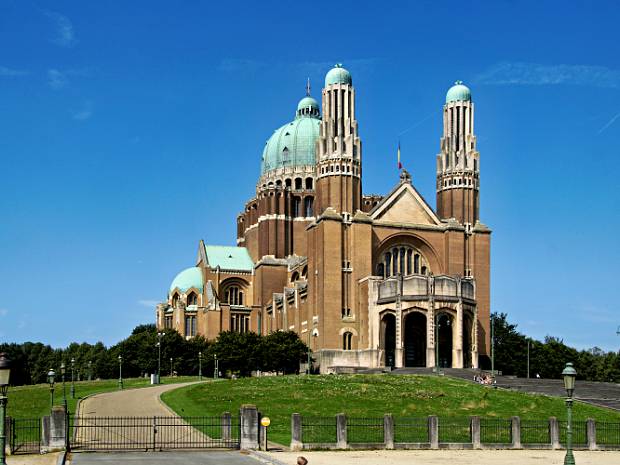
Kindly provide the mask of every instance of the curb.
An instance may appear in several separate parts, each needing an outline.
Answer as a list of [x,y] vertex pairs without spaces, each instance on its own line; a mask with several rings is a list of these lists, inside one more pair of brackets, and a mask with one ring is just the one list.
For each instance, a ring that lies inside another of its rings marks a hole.
[[262,452],[261,452],[250,450],[248,454],[261,462],[266,464],[267,465],[290,465],[277,459],[275,459]]

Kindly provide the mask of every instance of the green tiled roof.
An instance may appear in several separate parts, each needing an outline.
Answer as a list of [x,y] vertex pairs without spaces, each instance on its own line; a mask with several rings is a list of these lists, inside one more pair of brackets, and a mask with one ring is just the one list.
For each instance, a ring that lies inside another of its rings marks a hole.
[[207,262],[211,268],[215,268],[218,266],[224,270],[252,271],[254,267],[254,264],[246,248],[242,247],[205,245],[205,251]]

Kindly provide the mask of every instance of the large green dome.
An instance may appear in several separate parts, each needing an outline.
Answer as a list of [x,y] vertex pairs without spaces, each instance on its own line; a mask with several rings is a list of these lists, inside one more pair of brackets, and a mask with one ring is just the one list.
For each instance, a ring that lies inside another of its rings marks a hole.
[[197,267],[192,267],[184,270],[177,275],[174,279],[170,287],[170,292],[173,292],[176,287],[182,292],[184,292],[191,288],[195,288],[202,292],[203,290],[203,278],[201,269]]
[[351,75],[349,71],[342,67],[342,64],[337,64],[326,74],[325,81],[325,86],[336,84],[345,84],[352,85],[352,79]]
[[261,169],[261,174],[280,168],[307,165],[312,165],[316,164],[315,145],[319,135],[320,119],[318,101],[308,96],[302,99],[297,106],[296,117],[293,121],[284,125],[275,131],[266,143],[262,156]]
[[446,103],[457,101],[471,101],[471,91],[467,86],[463,85],[462,81],[456,81],[454,86],[449,89],[446,95]]

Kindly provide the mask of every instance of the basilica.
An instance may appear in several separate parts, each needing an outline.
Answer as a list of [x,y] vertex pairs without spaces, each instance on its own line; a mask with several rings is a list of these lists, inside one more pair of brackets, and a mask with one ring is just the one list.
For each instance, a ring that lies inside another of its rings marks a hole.
[[443,108],[443,125],[439,152],[436,158],[436,205],[434,210],[415,188],[407,171],[401,168],[399,182],[384,196],[363,194],[363,149],[356,109],[356,92],[350,72],[338,64],[326,74],[320,103],[308,94],[299,101],[293,119],[275,130],[264,146],[254,196],[248,200],[237,217],[237,247],[210,245],[200,239],[195,265],[180,272],[171,283],[166,301],[156,306],[156,321],[158,329],[173,328],[188,339],[199,334],[213,341],[221,331],[269,333],[277,330],[294,331],[312,349],[313,369],[324,373],[385,367],[427,367],[478,368],[489,356],[490,278],[490,229],[479,220],[480,162],[474,131],[474,105],[469,88],[459,81],[447,91]]

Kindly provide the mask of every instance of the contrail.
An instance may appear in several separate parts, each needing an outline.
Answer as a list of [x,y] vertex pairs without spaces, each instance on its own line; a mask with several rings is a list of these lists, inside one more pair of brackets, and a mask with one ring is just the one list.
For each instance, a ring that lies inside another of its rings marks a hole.
[[610,119],[598,132],[598,134],[600,134],[604,131],[610,126],[620,117],[620,113],[618,113]]
[[419,126],[426,121],[441,111],[442,110],[437,110],[423,118],[423,119],[417,122],[408,128],[399,133],[398,136],[399,137],[408,132],[414,129]]

